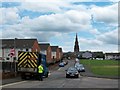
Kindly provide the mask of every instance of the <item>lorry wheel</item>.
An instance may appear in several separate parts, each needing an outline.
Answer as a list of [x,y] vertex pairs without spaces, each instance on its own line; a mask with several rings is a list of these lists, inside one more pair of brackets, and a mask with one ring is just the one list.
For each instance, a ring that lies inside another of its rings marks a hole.
[[48,73],[47,71],[46,78],[48,77]]

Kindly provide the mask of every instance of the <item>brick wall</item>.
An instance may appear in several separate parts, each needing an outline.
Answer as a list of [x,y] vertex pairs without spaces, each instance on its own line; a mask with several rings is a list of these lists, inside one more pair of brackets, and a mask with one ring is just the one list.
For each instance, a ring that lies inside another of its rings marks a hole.
[[46,54],[47,63],[52,63],[51,52],[51,47],[49,46],[47,50],[47,56]]
[[59,56],[59,52],[60,54],[59,48],[57,48],[56,53],[56,60],[59,61],[60,60]]
[[32,48],[32,52],[37,52],[35,51],[40,52],[40,48],[38,44],[38,41],[35,41]]

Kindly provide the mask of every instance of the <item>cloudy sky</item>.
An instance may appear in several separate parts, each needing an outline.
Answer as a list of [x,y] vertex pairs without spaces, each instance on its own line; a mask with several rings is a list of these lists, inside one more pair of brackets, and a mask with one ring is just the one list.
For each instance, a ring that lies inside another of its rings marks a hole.
[[83,51],[89,50],[92,51],[116,52],[118,51],[118,44],[120,44],[118,36],[118,1],[120,0],[105,0],[108,2],[100,2],[103,0],[96,0],[96,3],[92,0],[41,0],[2,0],[1,4],[0,13],[0,17],[2,17],[0,20],[0,32],[2,32],[2,35],[0,35],[1,38],[37,38],[39,42],[48,42],[52,45],[57,45],[61,47],[62,47],[64,52],[72,51],[74,50],[74,46],[75,36],[77,32],[79,42],[80,50]]

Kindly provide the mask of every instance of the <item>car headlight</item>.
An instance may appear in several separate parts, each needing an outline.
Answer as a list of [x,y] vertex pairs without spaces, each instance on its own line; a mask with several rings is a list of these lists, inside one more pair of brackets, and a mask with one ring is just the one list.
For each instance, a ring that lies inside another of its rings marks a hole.
[[69,72],[66,73],[69,74]]
[[78,74],[78,72],[74,73],[77,74]]
[[82,69],[84,69],[83,67]]

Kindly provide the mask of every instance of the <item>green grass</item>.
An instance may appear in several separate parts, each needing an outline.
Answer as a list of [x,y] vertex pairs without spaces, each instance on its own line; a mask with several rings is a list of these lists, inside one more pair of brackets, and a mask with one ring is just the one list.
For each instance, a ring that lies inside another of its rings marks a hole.
[[92,71],[92,73],[96,75],[109,76],[119,76],[120,74],[118,71],[118,67],[120,70],[120,66],[118,65],[119,61],[113,60],[80,60],[80,64],[81,63],[85,65],[89,67],[88,68]]

